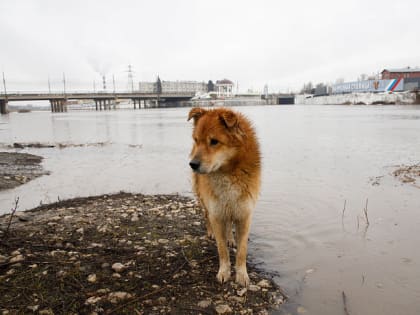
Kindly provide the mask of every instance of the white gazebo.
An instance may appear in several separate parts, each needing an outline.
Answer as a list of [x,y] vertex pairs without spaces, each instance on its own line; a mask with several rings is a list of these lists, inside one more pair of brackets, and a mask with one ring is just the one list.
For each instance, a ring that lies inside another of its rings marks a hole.
[[233,97],[233,86],[234,86],[233,82],[227,79],[222,79],[224,80],[217,80],[216,83],[216,88],[217,96],[218,98]]

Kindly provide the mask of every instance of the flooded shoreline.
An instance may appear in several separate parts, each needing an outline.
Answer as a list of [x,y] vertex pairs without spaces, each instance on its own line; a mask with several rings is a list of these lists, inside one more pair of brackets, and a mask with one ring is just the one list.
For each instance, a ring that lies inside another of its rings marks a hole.
[[[417,241],[417,228],[420,223],[418,212],[420,201],[418,182],[403,182],[392,174],[399,168],[408,168],[419,163],[420,106],[266,106],[235,108],[253,120],[261,143],[263,159],[262,193],[255,212],[251,232],[250,255],[263,269],[276,272],[275,282],[285,289],[290,298],[277,314],[297,314],[300,306],[312,314],[334,315],[343,311],[343,293],[350,313],[392,315],[396,313],[416,314],[420,299],[419,277],[420,257],[415,249]],[[44,156],[42,167],[52,175],[40,177],[12,190],[0,192],[0,209],[5,213],[13,205],[15,197],[20,196],[19,210],[30,209],[39,205],[80,196],[91,196],[121,191],[148,193],[175,193],[191,196],[190,170],[187,163],[191,142],[191,126],[186,121],[188,109],[156,109],[106,113],[84,112],[70,112],[66,114],[32,113],[25,115],[12,114],[1,118],[0,142],[6,144],[20,143],[73,144],[106,143],[102,146],[77,146],[46,148],[6,149]],[[367,206],[370,225],[366,228],[363,209]]]

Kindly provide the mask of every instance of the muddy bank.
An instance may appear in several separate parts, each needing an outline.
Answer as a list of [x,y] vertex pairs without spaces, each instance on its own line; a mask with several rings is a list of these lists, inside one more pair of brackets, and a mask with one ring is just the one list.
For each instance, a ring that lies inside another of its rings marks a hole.
[[101,147],[110,144],[109,142],[86,143],[82,144],[72,143],[64,143],[60,142],[56,143],[51,143],[31,142],[16,142],[12,144],[1,143],[0,146],[1,147],[8,149],[14,149],[37,148],[58,148],[60,149],[76,147]]
[[45,171],[41,165],[42,157],[36,155],[24,153],[8,152],[0,152],[0,190],[10,189],[26,183],[31,180],[40,176],[49,174],[49,172]]
[[[248,262],[251,284],[248,290],[238,286],[232,281],[222,285],[216,281],[218,262],[215,241],[206,239],[201,210],[193,200],[175,195],[162,195],[150,196],[121,193],[119,194],[69,200],[23,212],[13,218],[10,229],[7,228],[10,215],[0,216],[0,308],[4,314],[17,314],[33,312],[44,314],[221,314],[229,313],[242,314],[267,314],[270,309],[279,307],[286,298],[268,276]],[[231,253],[233,262],[234,249]]]
[[409,183],[416,184],[416,181],[420,179],[420,163],[412,165],[406,165],[400,166],[394,171],[393,171],[392,175],[403,183]]

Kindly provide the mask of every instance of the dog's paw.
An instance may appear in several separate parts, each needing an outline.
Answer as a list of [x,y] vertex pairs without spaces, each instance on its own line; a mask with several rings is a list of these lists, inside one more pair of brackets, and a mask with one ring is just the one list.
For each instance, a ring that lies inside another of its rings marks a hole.
[[230,268],[224,268],[220,267],[218,273],[216,277],[219,283],[226,283],[230,278]]
[[215,239],[215,236],[213,232],[212,231],[208,231],[207,233],[207,237],[212,240]]
[[246,270],[237,270],[236,275],[236,283],[237,283],[242,286],[247,287],[249,286],[250,280]]

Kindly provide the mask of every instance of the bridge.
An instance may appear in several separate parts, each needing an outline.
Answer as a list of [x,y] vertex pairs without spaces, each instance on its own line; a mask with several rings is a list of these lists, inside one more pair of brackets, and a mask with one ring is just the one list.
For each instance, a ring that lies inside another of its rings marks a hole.
[[138,103],[140,109],[143,101],[143,107],[155,107],[159,107],[161,103],[170,102],[175,102],[189,100],[196,94],[193,92],[173,92],[151,93],[137,92],[80,92],[58,93],[32,93],[28,92],[22,93],[16,92],[14,93],[0,94],[0,110],[1,114],[6,114],[8,111],[8,102],[13,101],[32,101],[47,100],[51,103],[51,112],[67,112],[67,100],[93,100],[95,103],[96,110],[108,110],[115,106],[118,100],[132,100],[135,110]]

